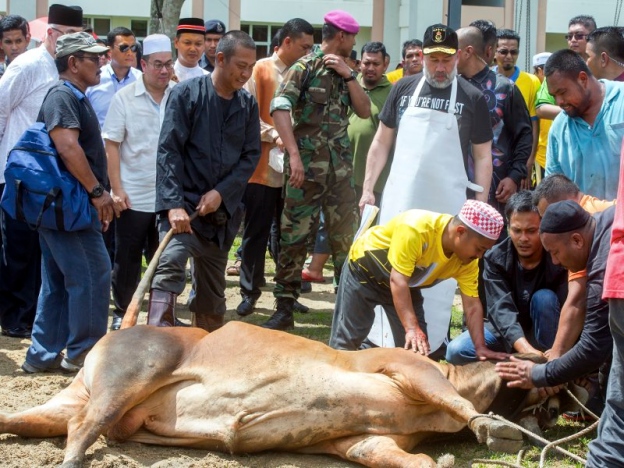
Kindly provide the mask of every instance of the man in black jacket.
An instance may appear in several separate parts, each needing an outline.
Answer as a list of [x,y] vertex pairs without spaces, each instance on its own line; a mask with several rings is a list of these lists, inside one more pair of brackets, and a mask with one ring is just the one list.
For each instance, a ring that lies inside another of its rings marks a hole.
[[[485,287],[488,321],[485,325],[485,338],[488,348],[501,352],[540,353],[551,348],[556,334],[560,311],[567,294],[567,273],[565,269],[554,264],[542,245],[539,235],[540,218],[529,191],[521,191],[511,196],[506,205],[506,213],[509,237],[485,254],[483,278]],[[454,364],[462,364],[478,360],[469,333],[465,332],[450,343],[447,348],[446,360]]]
[[[176,298],[185,288],[185,268],[188,258],[192,256],[195,262],[196,296],[193,309],[198,327],[211,331],[222,325],[225,312],[225,271],[228,253],[242,219],[242,198],[247,182],[259,161],[260,153],[260,135],[258,105],[255,99],[242,87],[251,75],[256,61],[255,42],[245,32],[233,31],[223,36],[218,45],[216,67],[213,74],[187,80],[173,88],[166,107],[158,149],[156,210],[159,214],[159,230],[161,239],[171,227],[175,235],[162,254],[152,283],[148,315],[148,324],[163,326],[173,326]],[[198,210],[199,216],[191,223],[189,214]]]
[[554,264],[559,264],[571,271],[587,270],[587,292],[585,322],[578,342],[564,355],[545,364],[526,363],[512,358],[511,362],[497,364],[496,370],[502,378],[509,381],[508,386],[522,388],[545,387],[553,387],[586,375],[596,370],[612,355],[613,341],[609,327],[609,309],[607,301],[602,299],[604,275],[610,246],[611,228],[613,223],[615,208],[611,207],[600,213],[591,216],[574,201],[567,200],[552,204],[546,209],[540,225],[540,237],[545,249],[551,254]]

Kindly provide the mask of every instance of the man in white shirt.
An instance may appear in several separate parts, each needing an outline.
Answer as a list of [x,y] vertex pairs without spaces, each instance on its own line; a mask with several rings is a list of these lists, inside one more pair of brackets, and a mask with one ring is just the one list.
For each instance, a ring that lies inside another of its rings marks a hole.
[[134,82],[141,76],[141,72],[135,68],[138,45],[134,34],[131,30],[124,27],[116,27],[107,34],[107,39],[110,49],[110,62],[101,68],[100,84],[88,89],[86,94],[97,115],[101,127],[103,127],[113,97],[118,91]]
[[143,43],[144,54],[141,63],[144,73],[133,83],[122,90],[113,97],[106,119],[103,131],[108,161],[108,170],[114,202],[122,211],[115,224],[115,243],[116,247],[112,278],[112,291],[115,306],[111,330],[119,329],[126,309],[139,282],[141,271],[141,256],[143,248],[147,243],[148,258],[152,256],[158,245],[155,208],[156,157],[160,127],[160,111],[165,105],[172,86],[173,64],[170,39],[162,34],[155,34],[146,37]]
[[199,18],[184,18],[179,20],[174,45],[177,50],[178,56],[174,66],[175,79],[179,82],[209,74],[210,73],[199,66],[199,62],[204,50],[205,25],[203,20]]
[[[3,191],[5,183],[4,174],[8,153],[26,129],[36,121],[42,102],[48,91],[58,80],[59,76],[54,62],[56,43],[59,37],[82,30],[82,8],[54,4],[49,7],[48,18],[49,24],[43,44],[16,57],[6,70],[0,81],[0,152],[0,195]],[[32,230],[25,224],[11,218],[0,210],[0,221],[4,240],[0,257],[0,314],[3,334],[20,338],[29,337],[34,319],[41,280],[40,253],[38,232]],[[8,318],[14,318],[12,325],[7,322]]]

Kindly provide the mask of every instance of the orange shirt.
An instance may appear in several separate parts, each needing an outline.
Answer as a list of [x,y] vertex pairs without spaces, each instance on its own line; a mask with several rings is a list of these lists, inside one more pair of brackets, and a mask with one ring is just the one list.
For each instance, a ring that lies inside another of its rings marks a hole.
[[273,123],[270,113],[270,104],[275,91],[283,80],[284,73],[289,69],[279,58],[275,52],[271,57],[259,60],[254,67],[252,76],[244,86],[257,100],[259,109],[261,133],[261,156],[258,164],[249,182],[276,188],[283,186],[283,174],[279,173],[269,166],[269,152],[276,145],[272,142],[278,135]]
[[[591,214],[601,212],[612,206],[616,203],[616,200],[608,201],[599,199],[595,197],[585,194],[581,199],[579,203],[581,207]],[[586,277],[587,273],[586,269],[576,272],[569,272],[568,277],[568,281],[570,281],[581,278]]]

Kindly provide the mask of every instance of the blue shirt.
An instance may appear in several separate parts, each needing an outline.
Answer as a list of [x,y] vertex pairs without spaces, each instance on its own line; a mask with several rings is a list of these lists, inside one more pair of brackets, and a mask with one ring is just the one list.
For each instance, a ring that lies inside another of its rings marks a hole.
[[549,135],[546,160],[546,174],[562,173],[575,182],[582,192],[604,200],[611,200],[617,197],[621,149],[624,132],[624,84],[612,81],[600,80],[605,85],[605,96],[600,110],[592,127],[580,117],[570,117],[563,111],[554,119]]
[[95,111],[101,128],[103,128],[110,104],[115,93],[124,87],[134,82],[141,76],[141,72],[135,68],[131,68],[125,78],[120,81],[116,78],[112,65],[108,64],[101,68],[100,82],[97,86],[89,87],[85,93]]

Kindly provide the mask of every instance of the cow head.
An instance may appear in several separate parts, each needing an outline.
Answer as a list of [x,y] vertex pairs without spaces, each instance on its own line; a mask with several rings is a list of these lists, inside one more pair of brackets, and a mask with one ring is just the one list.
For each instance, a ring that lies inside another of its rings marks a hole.
[[[565,390],[569,390],[584,406],[588,399],[588,393],[586,389],[570,382],[556,394],[551,396],[541,396],[539,389],[533,389],[528,392],[519,412],[516,418],[518,424],[535,433],[541,436],[541,431],[547,429],[554,427],[557,423],[559,416],[565,412],[572,411],[580,411],[579,403]],[[520,359],[526,359],[536,363],[543,363],[547,360],[542,356],[534,355],[518,354],[514,356]]]

